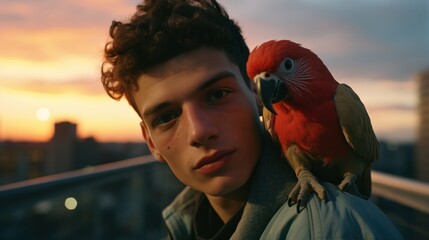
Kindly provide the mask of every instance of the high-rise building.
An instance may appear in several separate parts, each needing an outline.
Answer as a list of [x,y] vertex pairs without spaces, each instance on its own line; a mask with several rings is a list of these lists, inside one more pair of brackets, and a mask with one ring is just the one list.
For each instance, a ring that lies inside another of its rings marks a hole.
[[419,101],[418,106],[419,123],[418,129],[416,149],[416,161],[415,165],[416,169],[416,178],[420,180],[427,181],[429,182],[429,69],[424,71],[417,76],[418,86],[418,97]]
[[55,123],[55,127],[54,134],[52,138],[48,144],[48,155],[46,160],[45,169],[46,174],[52,174],[67,171],[74,169],[74,162],[73,164],[76,143],[78,139],[77,136],[77,124],[65,121]]

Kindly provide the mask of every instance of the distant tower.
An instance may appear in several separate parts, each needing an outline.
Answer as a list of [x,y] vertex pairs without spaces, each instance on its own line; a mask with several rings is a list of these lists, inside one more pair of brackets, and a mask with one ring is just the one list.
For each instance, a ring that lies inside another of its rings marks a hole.
[[77,126],[75,123],[67,122],[56,122],[55,125],[55,129],[54,134],[48,145],[47,158],[45,169],[45,174],[52,174],[72,170],[74,167],[73,159],[74,161],[74,149],[76,145],[77,139]]
[[418,94],[419,104],[418,106],[419,122],[417,138],[416,155],[416,178],[425,181],[429,181],[429,69],[417,75],[418,87]]

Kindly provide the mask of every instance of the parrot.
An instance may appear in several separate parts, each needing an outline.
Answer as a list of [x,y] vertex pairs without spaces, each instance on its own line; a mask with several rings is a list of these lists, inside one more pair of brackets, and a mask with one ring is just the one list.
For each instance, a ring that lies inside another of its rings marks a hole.
[[262,120],[265,128],[275,143],[279,146],[282,155],[292,168],[297,178],[297,182],[289,194],[288,203],[290,207],[297,203],[298,213],[305,207],[306,201],[311,193],[315,192],[320,199],[327,201],[326,191],[320,181],[326,181],[338,186],[341,191],[346,191],[368,200],[371,193],[371,164],[379,158],[379,144],[373,129],[370,118],[363,103],[353,89],[346,84],[337,82],[329,70],[318,56],[309,49],[303,47],[298,43],[288,40],[270,40],[255,47],[249,55],[246,65],[248,78],[254,81],[262,110]]

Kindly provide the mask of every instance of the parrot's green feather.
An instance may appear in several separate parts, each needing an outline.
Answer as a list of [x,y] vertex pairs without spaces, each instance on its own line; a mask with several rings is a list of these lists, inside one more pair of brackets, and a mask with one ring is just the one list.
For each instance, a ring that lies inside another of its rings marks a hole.
[[363,159],[366,163],[370,164],[371,163],[379,158],[379,147],[377,139],[372,128],[371,121],[365,107],[357,95],[350,87],[345,84],[339,84],[336,90],[335,99],[336,108],[343,133],[348,143],[356,155]]

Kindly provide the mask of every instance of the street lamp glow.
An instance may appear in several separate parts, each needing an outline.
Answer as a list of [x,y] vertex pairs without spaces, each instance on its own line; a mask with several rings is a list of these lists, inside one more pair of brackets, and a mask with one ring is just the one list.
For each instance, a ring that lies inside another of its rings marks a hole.
[[76,199],[72,197],[68,197],[65,201],[64,206],[65,204],[65,207],[69,210],[75,210],[77,206],[78,203]]

